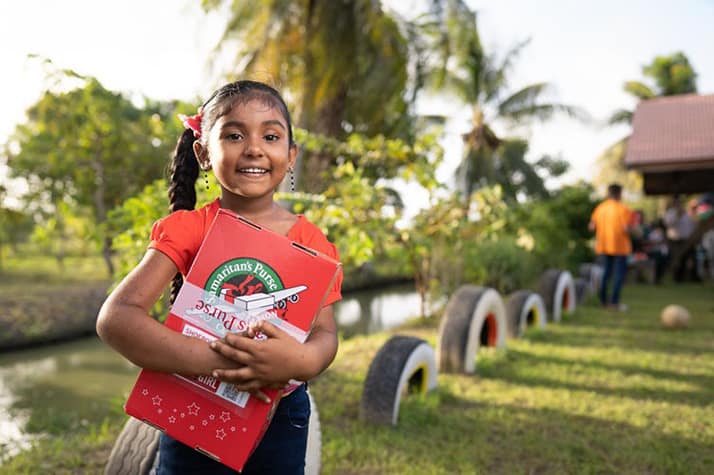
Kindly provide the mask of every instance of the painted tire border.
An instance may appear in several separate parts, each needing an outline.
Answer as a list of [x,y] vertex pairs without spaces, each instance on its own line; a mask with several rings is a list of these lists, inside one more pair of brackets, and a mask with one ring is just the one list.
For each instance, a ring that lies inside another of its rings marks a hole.
[[576,306],[576,299],[574,279],[569,271],[558,269],[547,269],[541,276],[540,281],[539,292],[544,302],[553,322],[560,322],[564,313],[569,313],[575,310]]
[[398,420],[399,410],[402,395],[411,377],[422,370],[420,393],[425,393],[437,387],[437,371],[435,354],[433,348],[425,341],[417,337],[396,335],[390,338],[379,350],[370,364],[363,386],[363,390],[360,405],[360,419],[378,424],[395,426]]
[[505,304],[507,313],[508,333],[509,337],[514,338],[521,337],[528,325],[528,315],[532,312],[534,316],[533,325],[542,329],[546,327],[547,323],[547,313],[544,302],[541,296],[537,293],[527,289],[523,289],[515,292],[508,297]]
[[489,322],[489,329],[493,331],[489,336],[491,344],[487,345],[499,348],[505,346],[507,327],[505,306],[499,293],[492,288],[469,285],[463,285],[456,290],[447,303],[439,330],[439,335],[437,351],[439,359],[439,370],[448,373],[462,373],[471,374],[475,372],[476,357],[481,344],[481,332],[485,323]]

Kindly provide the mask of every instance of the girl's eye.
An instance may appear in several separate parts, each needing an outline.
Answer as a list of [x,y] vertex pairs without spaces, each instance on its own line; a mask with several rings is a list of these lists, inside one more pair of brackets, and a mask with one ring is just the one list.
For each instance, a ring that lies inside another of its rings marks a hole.
[[232,133],[225,136],[230,140],[240,140],[244,137],[241,134],[237,133]]
[[264,138],[268,141],[275,141],[279,140],[279,136],[278,136],[274,134],[267,134]]

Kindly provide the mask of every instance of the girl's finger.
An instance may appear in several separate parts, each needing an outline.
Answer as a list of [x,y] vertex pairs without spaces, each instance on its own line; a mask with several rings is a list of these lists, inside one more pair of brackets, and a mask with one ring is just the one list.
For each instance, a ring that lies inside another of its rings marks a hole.
[[253,362],[253,355],[249,352],[234,347],[220,340],[216,340],[211,342],[210,346],[213,350],[227,358],[242,364],[247,365]]
[[224,382],[228,382],[236,385],[236,386],[248,384],[248,382],[255,380],[255,374],[252,368],[248,367],[244,367],[236,369],[216,369],[212,372],[212,376]]

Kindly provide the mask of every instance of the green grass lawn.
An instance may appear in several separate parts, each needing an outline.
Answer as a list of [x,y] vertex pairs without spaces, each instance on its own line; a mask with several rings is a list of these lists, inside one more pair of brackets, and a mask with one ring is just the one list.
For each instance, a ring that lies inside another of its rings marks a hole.
[[[708,285],[669,285],[661,287],[628,284],[623,295],[630,308],[626,313],[610,313],[593,304],[584,306],[560,324],[550,324],[544,331],[529,330],[522,339],[508,341],[507,350],[481,350],[475,375],[439,375],[438,389],[426,395],[411,395],[402,401],[398,427],[379,427],[359,421],[359,406],[363,382],[370,362],[380,347],[394,333],[419,336],[436,346],[438,321],[418,322],[394,332],[355,338],[342,342],[336,361],[327,372],[310,384],[319,411],[322,431],[322,465],[324,474],[453,474],[457,473],[516,474],[588,473],[637,474],[714,474],[714,288]],[[82,434],[66,434],[63,439],[47,440],[1,467],[4,473],[99,473],[119,426],[115,417],[111,425]],[[680,303],[692,311],[691,325],[685,330],[664,330],[659,323],[659,310],[669,303]]]
[[[609,313],[592,304],[583,307],[561,324],[550,324],[545,331],[530,330],[523,339],[508,341],[507,351],[484,350],[478,356],[476,376],[439,374],[439,386],[432,394],[407,398],[402,404],[399,423],[395,429],[365,425],[358,420],[361,390],[369,361],[390,335],[368,336],[343,343],[336,364],[311,387],[321,416],[324,473],[444,473],[653,473],[714,474],[714,288],[694,285],[662,287],[628,286],[624,292],[631,309],[626,313]],[[686,305],[694,315],[689,329],[676,331],[662,329],[659,324],[660,309],[671,302]],[[403,329],[397,333],[419,336],[436,345],[436,324],[426,328]]]

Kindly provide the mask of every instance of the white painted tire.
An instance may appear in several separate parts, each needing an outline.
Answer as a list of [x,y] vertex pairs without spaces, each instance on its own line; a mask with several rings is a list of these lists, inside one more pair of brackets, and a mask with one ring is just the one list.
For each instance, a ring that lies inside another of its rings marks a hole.
[[590,284],[583,277],[579,277],[574,279],[575,292],[576,298],[576,303],[578,306],[582,305],[589,296],[591,292]]
[[305,475],[319,475],[321,464],[321,430],[319,416],[316,403],[308,390],[308,395],[311,409],[309,421],[307,444],[305,459]]
[[476,364],[476,357],[481,346],[500,347],[505,346],[507,327],[505,306],[499,293],[492,288],[469,285],[463,285],[450,298],[443,315],[440,327],[437,351],[440,371],[450,373],[463,373],[470,374],[474,373]]
[[524,289],[513,293],[508,298],[505,305],[507,316],[507,321],[508,337],[515,338],[521,337],[528,326],[535,326],[539,328],[545,328],[547,320],[547,314],[542,297],[537,293]]
[[542,297],[549,315],[551,315],[551,321],[556,322],[561,322],[563,314],[574,312],[576,305],[576,296],[574,280],[569,271],[557,269],[548,269],[543,274],[540,280],[539,293]]
[[435,388],[437,384],[437,370],[434,349],[425,341],[416,337],[396,335],[390,338],[380,349],[371,363],[364,383],[360,409],[360,417],[364,420],[378,424],[396,426],[398,419],[400,403],[403,396],[411,392],[425,393]]
[[[155,475],[158,462],[158,448],[161,431],[133,417],[129,417],[126,422],[115,443],[109,456],[104,475],[125,475],[129,474],[146,475]],[[316,404],[308,390],[311,411],[309,420],[307,444],[305,459],[305,475],[319,475],[321,464],[321,433],[319,415]]]
[[579,266],[578,272],[579,276],[586,280],[588,284],[589,290],[592,293],[597,293],[600,287],[603,273],[603,269],[600,265],[593,263],[584,263]]
[[148,475],[155,472],[158,461],[158,450],[160,431],[149,425],[130,416],[125,423],[111,451],[104,471],[104,475],[123,475],[127,474]]

